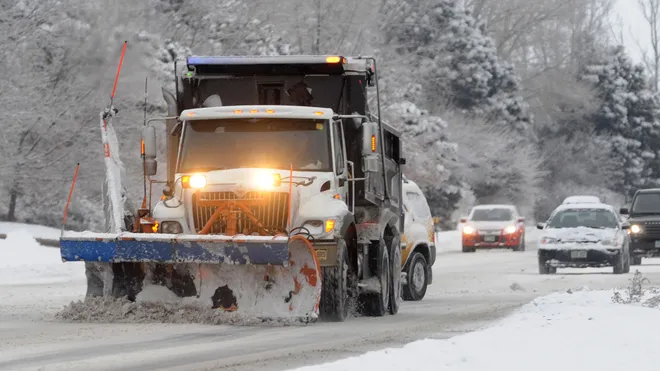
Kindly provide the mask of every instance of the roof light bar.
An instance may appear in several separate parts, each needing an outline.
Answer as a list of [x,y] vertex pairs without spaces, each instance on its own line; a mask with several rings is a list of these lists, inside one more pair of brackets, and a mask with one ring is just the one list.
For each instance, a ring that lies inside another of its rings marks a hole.
[[187,65],[257,65],[280,64],[314,64],[337,63],[347,63],[347,58],[340,56],[308,56],[303,55],[299,56],[193,56],[187,57]]

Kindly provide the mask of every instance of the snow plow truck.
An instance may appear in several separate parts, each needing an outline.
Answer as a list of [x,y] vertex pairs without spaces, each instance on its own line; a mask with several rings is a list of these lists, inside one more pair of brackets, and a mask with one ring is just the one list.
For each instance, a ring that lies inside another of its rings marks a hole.
[[[104,205],[107,233],[64,232],[60,242],[62,261],[85,261],[88,296],[126,297],[136,301],[149,286],[165,288],[181,299],[234,315],[262,318],[299,318],[308,322],[319,317],[342,322],[353,311],[377,317],[398,312],[401,292],[402,175],[403,156],[399,132],[381,120],[376,60],[368,57],[318,56],[228,57],[189,56],[183,69],[175,74],[175,93],[161,89],[168,108],[168,117],[145,119],[142,136],[142,157],[145,179],[145,200],[136,212],[126,207],[126,191],[120,182],[123,172],[112,121],[118,110],[111,106],[104,110],[100,120],[107,173],[104,185]],[[163,195],[153,208],[147,198],[147,185],[163,182]],[[166,137],[166,147],[158,160],[156,134],[159,129]],[[164,156],[167,180],[151,179]],[[371,111],[366,98],[375,91],[376,112]]]

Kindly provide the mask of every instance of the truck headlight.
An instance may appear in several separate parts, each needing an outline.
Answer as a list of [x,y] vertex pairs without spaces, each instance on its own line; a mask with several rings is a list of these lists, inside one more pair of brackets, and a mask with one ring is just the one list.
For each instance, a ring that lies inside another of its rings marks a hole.
[[207,184],[207,180],[205,176],[197,174],[190,177],[190,186],[191,188],[200,189],[205,188]]
[[634,225],[631,225],[630,229],[629,229],[632,234],[636,234],[641,233],[642,230],[640,226],[636,224],[632,224]]
[[462,230],[463,234],[467,235],[471,235],[475,233],[476,231],[473,227],[469,226],[465,226]]
[[200,174],[196,174],[191,176],[187,175],[183,175],[181,179],[183,188],[189,188],[200,189],[205,188],[207,184],[207,180],[205,176]]
[[160,228],[160,232],[166,234],[179,234],[184,232],[180,223],[175,221],[163,221],[161,224]]
[[276,173],[269,173],[265,172],[257,175],[254,180],[253,183],[256,188],[267,190],[267,189],[271,189],[274,187],[279,187],[281,184],[281,178],[280,174]]

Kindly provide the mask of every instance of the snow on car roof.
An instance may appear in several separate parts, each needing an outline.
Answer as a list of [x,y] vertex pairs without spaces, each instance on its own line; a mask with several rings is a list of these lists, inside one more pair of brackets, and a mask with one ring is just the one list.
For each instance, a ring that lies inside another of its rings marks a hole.
[[514,205],[506,204],[485,204],[481,205],[477,205],[472,208],[475,209],[489,209],[500,208],[511,209],[511,210],[515,209],[515,206]]
[[596,196],[582,195],[577,195],[573,196],[570,196],[565,198],[563,202],[563,204],[572,203],[570,204],[583,203],[601,203],[600,199]]
[[598,203],[592,202],[585,202],[581,203],[574,203],[562,204],[558,206],[555,210],[555,212],[563,210],[572,209],[605,209],[615,211],[615,209],[612,205],[606,204],[599,202]]

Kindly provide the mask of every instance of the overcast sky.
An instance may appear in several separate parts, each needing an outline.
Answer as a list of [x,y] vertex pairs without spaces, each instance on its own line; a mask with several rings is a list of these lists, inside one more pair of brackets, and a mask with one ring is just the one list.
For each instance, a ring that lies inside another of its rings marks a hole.
[[[618,0],[615,8],[616,18],[619,18],[622,28],[624,40],[624,45],[628,52],[635,61],[641,62],[641,53],[638,45],[641,45],[644,49],[648,50],[650,46],[649,28],[644,19],[637,0]],[[617,19],[613,20],[615,24],[619,23]]]

